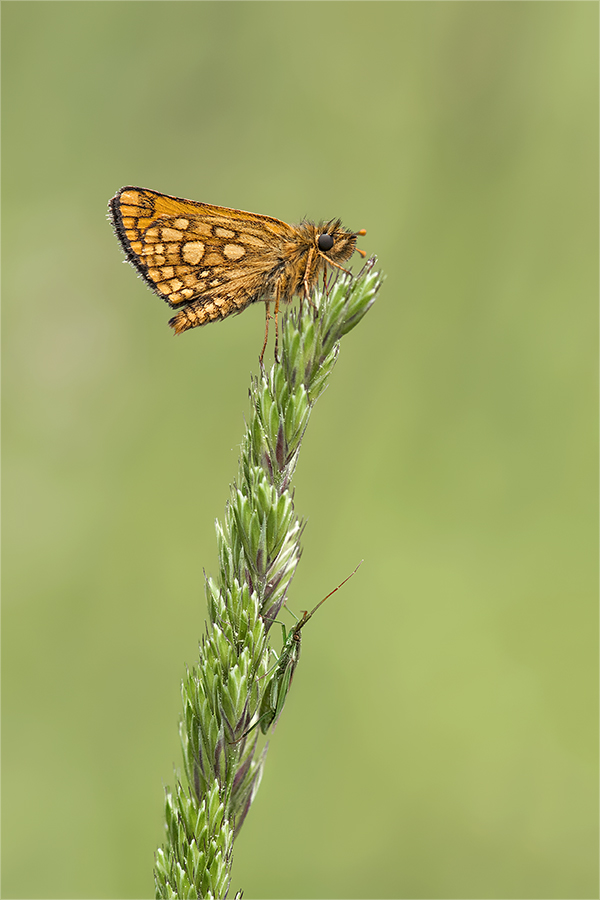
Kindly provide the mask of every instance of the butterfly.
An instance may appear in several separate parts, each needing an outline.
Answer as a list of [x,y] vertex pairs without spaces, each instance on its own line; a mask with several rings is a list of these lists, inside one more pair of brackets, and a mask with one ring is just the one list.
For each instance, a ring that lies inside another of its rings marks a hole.
[[346,230],[338,218],[318,224],[305,220],[298,225],[289,225],[276,218],[179,198],[139,187],[126,186],[120,189],[109,203],[111,221],[128,259],[151,288],[178,312],[169,322],[176,334],[239,313],[252,303],[262,299],[266,304],[265,338],[260,358],[262,362],[268,338],[271,301],[276,324],[275,359],[278,339],[277,317],[280,305],[299,295],[309,300],[321,272],[325,275],[327,266],[347,271],[339,264],[350,258],[355,250],[364,256],[356,247],[357,237],[366,234],[364,230],[353,232]]

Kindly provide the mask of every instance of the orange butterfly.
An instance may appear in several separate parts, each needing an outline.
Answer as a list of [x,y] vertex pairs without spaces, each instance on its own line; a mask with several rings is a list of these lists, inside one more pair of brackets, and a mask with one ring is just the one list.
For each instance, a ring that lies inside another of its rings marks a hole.
[[327,265],[341,269],[340,262],[349,259],[356,248],[356,239],[366,231],[350,232],[344,229],[339,219],[317,225],[307,220],[294,227],[275,218],[174,197],[142,188],[128,186],[122,188],[110,202],[110,214],[114,228],[128,258],[151,288],[178,312],[168,323],[177,333],[238,313],[257,300],[266,301],[266,321],[265,338],[260,358],[262,362],[267,342],[271,300],[275,303],[276,336],[275,355],[277,359],[277,319],[280,302],[290,302],[297,293],[310,300],[310,294]]

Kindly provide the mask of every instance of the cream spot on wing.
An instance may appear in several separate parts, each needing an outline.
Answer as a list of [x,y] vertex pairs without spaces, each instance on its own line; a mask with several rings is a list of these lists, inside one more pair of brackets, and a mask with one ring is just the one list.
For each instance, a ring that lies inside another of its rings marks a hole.
[[139,195],[137,191],[123,191],[120,196],[120,204],[129,204],[136,205],[139,200]]
[[139,241],[132,241],[131,244],[131,249],[136,253],[140,254],[143,247],[142,243]]
[[154,281],[159,281],[161,276],[160,277],[160,272],[157,268],[153,268],[148,270],[148,277],[150,278]]
[[216,236],[223,238],[231,238],[235,237],[235,232],[221,227],[216,227],[215,232]]
[[179,293],[186,299],[190,299],[193,295],[194,294],[193,290],[189,289],[190,288],[185,288]]
[[218,279],[215,279],[209,283],[211,287],[217,286],[220,283]]
[[229,259],[234,260],[240,259],[246,252],[243,247],[242,247],[237,244],[226,244],[223,250],[224,255]]
[[206,256],[204,261],[208,265],[217,265],[223,262],[222,258],[219,254],[215,252],[211,252]]
[[145,234],[146,239],[151,241],[158,240],[159,236],[159,230],[156,226],[152,228],[148,228]]
[[252,234],[241,232],[238,239],[242,243],[255,247],[260,248],[265,247],[265,242],[261,239]]
[[194,265],[198,264],[204,254],[205,246],[201,241],[190,241],[183,244],[181,249],[182,253],[182,257],[184,261]]
[[174,274],[174,268],[169,266],[164,266],[166,267],[161,268],[161,273],[164,279],[172,278]]
[[177,229],[181,229],[184,230],[188,228],[189,224],[189,220],[188,220],[184,218],[179,218],[175,220],[174,225]]
[[169,241],[180,241],[183,237],[183,232],[169,227],[162,227],[161,232],[162,240],[166,242]]
[[183,287],[183,283],[179,280],[175,278],[170,282],[172,292],[176,292],[178,291]]
[[167,283],[162,283],[157,285],[157,290],[161,293],[166,295],[171,293],[171,288],[169,284]]
[[212,236],[212,226],[202,221],[192,220],[188,231],[205,236]]

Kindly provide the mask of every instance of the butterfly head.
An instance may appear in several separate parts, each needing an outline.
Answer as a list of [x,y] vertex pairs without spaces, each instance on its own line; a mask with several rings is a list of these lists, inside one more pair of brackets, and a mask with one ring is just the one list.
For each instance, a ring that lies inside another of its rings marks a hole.
[[338,219],[316,225],[314,238],[317,251],[324,259],[337,263],[349,259],[355,250],[364,256],[364,253],[356,248],[357,237],[367,233],[364,229],[356,233],[348,231],[343,227],[341,221]]

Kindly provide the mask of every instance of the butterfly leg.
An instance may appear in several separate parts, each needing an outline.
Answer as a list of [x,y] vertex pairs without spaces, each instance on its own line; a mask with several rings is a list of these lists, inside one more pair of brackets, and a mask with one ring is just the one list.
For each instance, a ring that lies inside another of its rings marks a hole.
[[329,259],[326,261],[332,266],[336,268],[347,275],[351,277],[353,277],[353,273],[336,263]]
[[[311,265],[314,254],[313,248],[311,248],[308,256],[306,268],[303,280],[304,296],[312,308],[316,311],[316,305],[310,296],[309,281],[309,274],[311,269]],[[315,273],[317,279],[319,273]]]
[[323,290],[325,295],[329,298],[329,289],[328,276],[329,274],[327,269],[327,265],[325,263],[323,271]]
[[278,325],[278,316],[280,297],[280,287],[278,283],[276,290],[275,303],[274,315],[275,321],[275,345],[274,354],[275,362],[279,362],[278,351],[278,340],[279,336]]
[[263,345],[261,353],[259,358],[259,362],[262,367],[265,350],[267,345],[269,328],[270,312],[270,302],[266,300],[266,313],[265,332],[265,336]]

